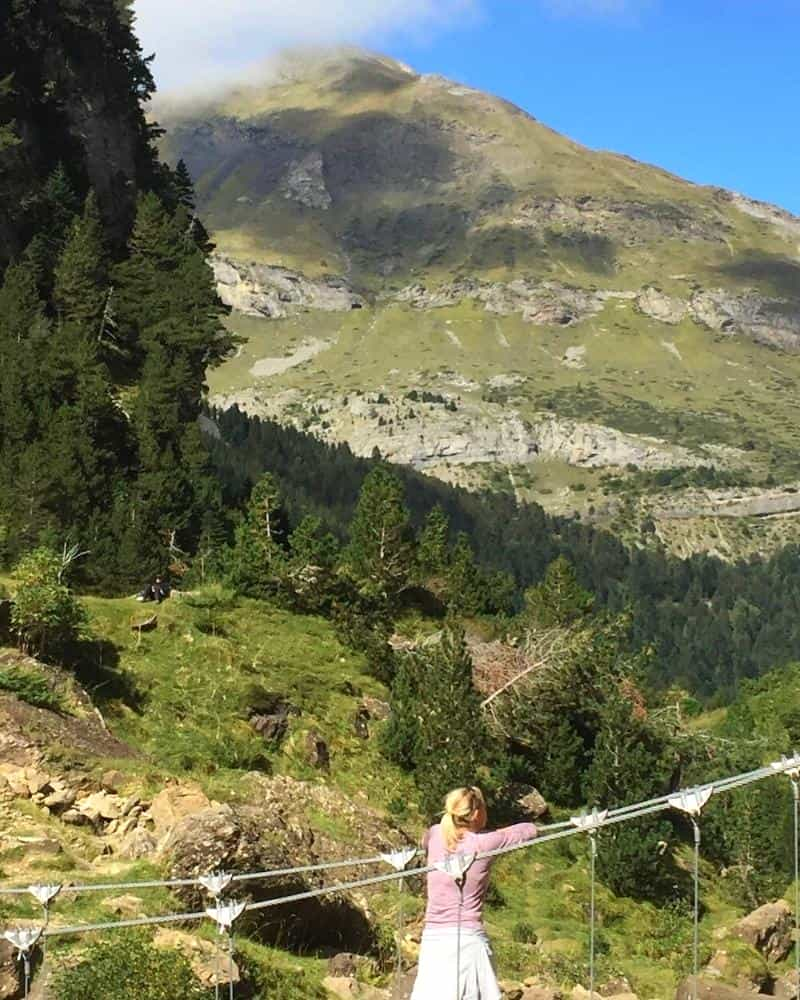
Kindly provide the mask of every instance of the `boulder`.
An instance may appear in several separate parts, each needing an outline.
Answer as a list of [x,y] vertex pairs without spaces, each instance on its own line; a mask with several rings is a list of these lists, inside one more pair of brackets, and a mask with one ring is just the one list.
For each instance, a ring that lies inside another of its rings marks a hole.
[[62,813],[73,805],[76,800],[76,791],[66,788],[61,788],[52,792],[44,798],[43,804],[54,813]]
[[21,995],[22,984],[19,965],[12,947],[6,940],[0,940],[0,1000],[14,1000]]
[[[700,977],[697,986],[697,994],[698,1000],[757,1000],[767,994],[755,993],[751,990],[731,987],[718,982]],[[694,993],[693,988],[693,977],[689,976],[681,982],[676,992],[675,1000],[693,1000]]]
[[364,696],[361,702],[361,707],[367,714],[370,720],[377,721],[384,721],[388,719],[391,712],[389,703],[370,696]]
[[104,773],[101,778],[101,786],[103,790],[112,793],[117,794],[125,784],[125,776],[120,770],[112,769]]
[[359,957],[355,954],[344,952],[331,957],[328,962],[328,974],[334,977],[352,977],[357,974],[359,961]]
[[409,1000],[416,979],[417,971],[417,967],[412,967],[396,977],[391,991],[390,1000]]
[[760,907],[736,923],[731,930],[732,935],[748,943],[762,954],[768,961],[780,962],[790,953],[793,941],[793,914],[787,902],[782,899]]
[[88,817],[90,821],[96,824],[103,821],[108,822],[121,818],[123,801],[119,796],[103,791],[99,791],[77,800],[74,805],[78,811]]
[[307,759],[311,766],[319,770],[326,771],[330,770],[330,753],[328,745],[320,735],[314,732],[307,733],[305,746]]
[[522,994],[521,1000],[562,1000],[562,993],[557,988],[541,984],[526,985]]
[[359,1000],[390,1000],[390,992],[360,983],[351,977],[339,976],[328,976],[323,979],[322,985],[330,993],[342,1000],[349,1000],[349,998],[359,998]]
[[654,287],[646,287],[636,299],[637,308],[644,314],[660,322],[672,325],[680,323],[688,313],[689,307],[687,302],[664,294]]
[[735,939],[725,946],[716,950],[704,971],[705,976],[720,979],[727,983],[744,989],[757,990],[768,986],[772,979],[766,959],[750,945],[741,940]]
[[570,994],[571,1000],[602,1000],[600,995],[597,991],[591,992],[580,985],[576,985],[572,990]]
[[780,1000],[798,1000],[800,993],[796,972],[793,969],[791,972],[774,980],[772,995]]
[[155,835],[158,839],[168,834],[183,819],[210,809],[211,802],[198,786],[182,786],[176,785],[165,788],[155,796],[146,815],[152,822]]
[[155,934],[154,943],[157,948],[179,952],[188,960],[195,976],[207,990],[219,985],[238,984],[241,978],[239,966],[235,961],[231,962],[228,950],[212,942],[182,931],[162,928]]
[[523,791],[516,799],[516,803],[525,816],[533,820],[537,820],[546,815],[549,811],[549,807],[547,802],[538,790],[534,787],[530,787],[529,790]]
[[524,987],[522,983],[505,980],[499,980],[498,984],[504,1000],[521,1000],[523,995]]
[[137,826],[119,837],[112,838],[110,842],[112,852],[122,858],[137,860],[151,856],[157,852],[158,844],[153,834],[148,830],[140,826]]

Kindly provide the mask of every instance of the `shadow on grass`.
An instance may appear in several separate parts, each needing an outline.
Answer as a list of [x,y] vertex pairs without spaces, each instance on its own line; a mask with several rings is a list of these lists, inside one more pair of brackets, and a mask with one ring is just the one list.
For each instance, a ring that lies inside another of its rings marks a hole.
[[784,256],[751,249],[743,253],[720,269],[726,276],[756,284],[764,292],[800,302],[800,264]]
[[119,648],[107,639],[84,639],[71,644],[63,650],[62,659],[64,667],[70,670],[100,708],[115,702],[121,702],[135,712],[140,713],[145,705],[145,694],[137,687],[134,675],[120,667]]

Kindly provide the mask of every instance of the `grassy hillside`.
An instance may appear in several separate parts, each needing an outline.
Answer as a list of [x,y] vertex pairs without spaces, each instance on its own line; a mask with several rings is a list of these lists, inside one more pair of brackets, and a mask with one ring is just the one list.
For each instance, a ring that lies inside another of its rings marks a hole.
[[[168,160],[185,159],[197,182],[198,203],[219,245],[222,295],[236,308],[230,326],[247,341],[238,356],[210,375],[213,398],[301,426],[330,441],[347,440],[360,455],[379,447],[385,456],[470,486],[489,483],[563,512],[578,510],[609,522],[597,469],[628,476],[632,465],[650,469],[704,464],[734,471],[738,485],[794,481],[799,473],[790,412],[800,376],[800,263],[797,256],[800,221],[780,211],[713,188],[701,187],[625,157],[582,147],[500,99],[435,76],[422,76],[388,59],[357,52],[315,60],[289,59],[271,79],[189,104],[162,103],[156,110],[168,129],[162,145]],[[411,389],[438,395],[457,408],[448,413],[406,403]],[[713,548],[714,528],[705,524],[696,533],[696,545]],[[354,406],[354,392],[390,407]],[[668,545],[672,528],[667,519],[659,526]],[[330,297],[333,288],[349,290],[343,300]]]
[[[411,782],[383,759],[378,748],[380,725],[370,724],[370,739],[356,737],[353,718],[364,694],[385,699],[387,691],[365,673],[363,661],[340,645],[325,621],[295,616],[258,602],[235,599],[213,587],[161,606],[157,631],[138,637],[129,627],[142,608],[129,600],[88,599],[96,644],[81,659],[78,675],[89,686],[113,733],[137,752],[132,757],[88,752],[55,739],[43,748],[45,768],[98,775],[112,767],[122,772],[124,792],[150,798],[171,782],[202,789],[211,799],[240,805],[257,801],[267,787],[257,775],[288,776],[325,791],[327,808],[305,810],[303,828],[338,856],[363,854],[365,829],[352,817],[368,814],[400,826],[409,840],[419,835],[422,827]],[[514,980],[533,975],[570,985],[586,978],[588,871],[585,844],[576,840],[527,852],[498,862],[487,918],[503,978]],[[69,826],[31,801],[5,796],[0,807],[0,875],[3,881],[141,879],[164,870],[157,856],[133,862],[112,854],[91,828]],[[679,904],[662,909],[617,898],[600,889],[600,977],[627,976],[640,997],[667,998],[689,966],[691,927],[687,906]],[[325,951],[300,953],[241,938],[236,945],[251,967],[273,977],[286,999],[313,996],[326,971]],[[729,924],[741,910],[711,867],[704,871],[702,945],[705,958],[720,946],[715,929]],[[249,715],[267,692],[280,693],[298,710],[280,747],[270,747],[247,726]],[[53,922],[112,919],[100,896],[58,901]],[[390,943],[397,919],[397,893],[387,890],[369,895],[369,910],[385,941]],[[331,754],[329,774],[313,769],[304,748],[304,736],[312,731],[327,742]],[[140,893],[139,913],[168,912],[181,903],[161,890]],[[0,924],[36,916],[28,900],[0,900]],[[744,945],[730,945],[736,957],[733,972],[764,967],[764,961]],[[405,907],[409,931],[417,930],[424,900],[417,884]],[[88,710],[68,694],[72,687],[61,679],[64,710],[79,717]],[[75,942],[54,941],[52,954],[57,961],[74,953]],[[391,976],[374,964],[371,974],[379,984]],[[403,629],[411,634],[425,622],[406,621]],[[0,693],[0,710],[9,710],[9,695]],[[337,811],[336,802],[351,802],[354,810]],[[410,957],[415,949],[411,938],[405,943]],[[680,848],[679,865],[689,864]]]

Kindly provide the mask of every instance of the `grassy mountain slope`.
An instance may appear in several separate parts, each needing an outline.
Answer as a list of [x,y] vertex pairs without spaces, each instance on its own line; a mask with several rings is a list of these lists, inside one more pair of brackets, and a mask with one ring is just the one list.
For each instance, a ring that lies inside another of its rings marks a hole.
[[[220,247],[217,274],[222,295],[236,309],[230,324],[248,340],[238,357],[210,376],[213,396],[306,428],[328,440],[347,440],[362,455],[378,446],[385,456],[469,485],[490,482],[561,511],[592,509],[601,520],[613,518],[598,483],[602,469],[691,467],[702,464],[733,470],[737,485],[797,478],[791,411],[800,373],[800,221],[781,211],[717,189],[696,186],[655,167],[572,143],[508,102],[375,56],[357,52],[316,59],[290,58],[269,80],[188,104],[163,102],[155,110],[168,129],[163,148],[169,160],[185,158],[196,180],[200,206]],[[714,526],[699,526],[695,545],[713,548]],[[413,389],[437,398],[411,406],[405,396]]]
[[[65,676],[27,662],[24,671],[44,676],[61,697],[61,716],[44,708],[35,710],[36,725],[27,727],[28,752],[37,751],[37,771],[97,787],[110,766],[117,770],[121,794],[149,801],[166,787],[194,789],[234,808],[256,806],[267,796],[283,811],[287,802],[274,798],[277,781],[294,779],[290,788],[301,801],[316,795],[324,806],[304,809],[293,821],[318,857],[370,854],[372,826],[393,838],[415,838],[422,828],[410,781],[386,763],[376,747],[381,723],[370,723],[370,738],[357,738],[352,722],[363,695],[386,697],[384,689],[366,674],[361,659],[340,646],[327,623],[282,612],[258,602],[238,600],[213,587],[159,608],[159,629],[138,639],[129,626],[142,609],[128,600],[88,599],[91,622],[98,643],[79,662],[79,677],[91,687],[119,747],[99,732],[94,743],[79,745],[58,726],[89,724],[92,711]],[[502,976],[513,981],[533,974],[568,985],[586,978],[588,870],[584,844],[572,840],[498,862],[487,918]],[[165,857],[152,854],[134,862],[123,855],[107,828],[68,825],[53,811],[4,787],[0,800],[0,875],[4,882],[135,880],[154,876],[166,868]],[[689,966],[691,923],[684,907],[657,908],[616,898],[602,888],[597,899],[601,917],[599,973],[603,980],[625,974],[640,997],[668,998]],[[288,1000],[313,996],[326,971],[326,947],[287,948],[292,924],[287,919],[278,947],[255,936],[237,938],[237,950],[252,969],[270,970],[274,987]],[[742,912],[711,868],[704,872],[702,946],[704,957],[725,946],[732,957],[725,975],[767,974],[765,963],[751,949],[713,932]],[[247,724],[249,711],[264,691],[281,693],[298,710],[281,745],[269,747]],[[112,919],[114,914],[98,895],[59,900],[54,909],[53,923]],[[364,899],[382,940],[390,942],[397,916],[397,894],[378,890]],[[127,894],[127,905],[146,915],[168,912],[181,903],[160,890]],[[311,767],[304,743],[310,731],[324,738],[331,751],[329,774]],[[27,898],[0,899],[0,924],[36,917]],[[414,885],[405,905],[411,957],[422,908],[421,886]],[[13,725],[0,752],[0,765],[21,763]],[[12,694],[0,692],[0,713],[18,719],[23,704]],[[50,953],[57,964],[74,954],[75,942],[54,940]],[[784,750],[785,732],[772,733],[770,749]],[[407,621],[402,627],[411,634],[425,622]],[[4,664],[19,655],[9,650],[2,652]],[[212,940],[209,929],[188,929]]]

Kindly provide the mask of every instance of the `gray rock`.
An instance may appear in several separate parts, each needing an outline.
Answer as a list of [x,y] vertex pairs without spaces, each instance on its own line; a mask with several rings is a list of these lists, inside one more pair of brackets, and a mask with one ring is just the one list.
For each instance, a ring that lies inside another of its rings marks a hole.
[[653,287],[646,287],[636,300],[637,308],[644,314],[660,322],[672,325],[680,323],[686,316],[688,312],[688,303],[682,300],[668,296]]
[[284,197],[296,201],[310,208],[326,211],[331,207],[332,198],[326,186],[324,176],[324,160],[322,154],[316,150],[311,152],[302,159],[291,163],[284,184]]
[[[700,977],[697,984],[697,994],[698,1000],[757,1000],[767,994],[755,993],[751,990],[730,987],[713,980],[704,979]],[[675,1000],[693,1000],[694,993],[693,988],[693,977],[687,977],[679,986],[676,992]]]
[[760,343],[793,352],[800,351],[800,304],[779,299],[767,299],[753,292],[738,295],[719,289],[696,292],[690,302],[691,315],[699,323],[714,331],[728,335],[746,336]]
[[20,975],[20,968],[12,946],[4,940],[0,940],[0,1000],[17,1000],[21,995],[22,983]]
[[217,254],[211,260],[219,295],[225,304],[245,315],[278,319],[285,318],[307,309],[331,312],[341,312],[363,307],[366,301],[354,292],[344,278],[332,276],[318,279],[311,279],[285,268],[237,261]]
[[790,907],[783,899],[760,907],[736,923],[731,930],[732,935],[748,943],[762,954],[769,961],[778,962],[783,960],[789,953],[792,947],[793,915]]
[[354,976],[358,973],[359,957],[354,954],[345,952],[337,954],[331,957],[328,962],[328,974],[335,977],[341,977]]
[[521,795],[516,801],[522,811],[533,820],[539,819],[547,814],[550,809],[546,800],[536,788],[531,787],[530,790]]
[[318,733],[311,732],[307,734],[305,746],[307,758],[312,767],[322,771],[328,771],[330,768],[330,752],[327,744]]

